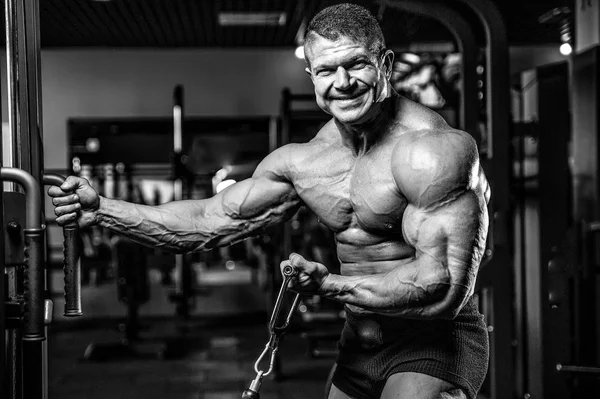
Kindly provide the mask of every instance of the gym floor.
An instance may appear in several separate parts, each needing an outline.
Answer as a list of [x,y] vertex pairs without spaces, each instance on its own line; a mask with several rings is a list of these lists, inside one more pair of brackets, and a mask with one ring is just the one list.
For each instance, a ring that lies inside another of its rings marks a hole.
[[[254,363],[264,348],[268,338],[265,298],[254,285],[247,283],[240,271],[239,284],[216,287],[198,299],[190,322],[178,325],[173,314],[174,305],[167,300],[168,292],[151,272],[151,299],[140,308],[141,337],[129,351],[120,344],[123,334],[118,327],[125,315],[125,306],[117,301],[116,284],[110,282],[96,286],[83,286],[82,297],[84,316],[78,320],[67,320],[60,316],[62,292],[54,293],[55,319],[49,330],[49,399],[117,399],[126,398],[165,399],[239,399],[255,376]],[[262,399],[295,398],[322,398],[327,378],[335,358],[311,358],[307,356],[307,345],[300,332],[291,330],[284,338],[280,346],[281,372],[277,381],[268,376],[264,378],[260,393]],[[222,272],[203,273],[205,278],[219,284]],[[229,272],[226,277],[230,282],[236,274]]]
[[[49,399],[129,399],[134,398],[157,399],[239,399],[255,377],[254,364],[268,340],[266,305],[265,295],[245,277],[242,266],[236,272],[215,270],[203,273],[202,286],[215,286],[198,299],[191,320],[186,323],[178,322],[173,313],[173,304],[168,301],[168,290],[161,283],[158,275],[150,272],[151,298],[140,310],[140,339],[129,347],[122,346],[123,333],[118,326],[125,318],[125,306],[117,300],[116,284],[112,282],[84,286],[82,292],[83,317],[75,320],[61,317],[63,292],[54,292],[54,320],[49,329],[48,339],[49,363]],[[286,334],[280,346],[280,378],[265,377],[260,392],[261,399],[323,399],[326,382],[334,361],[333,357],[314,358],[307,356],[308,344],[302,337],[299,327]],[[335,349],[335,341],[327,341],[319,346],[325,351]],[[53,273],[54,287],[60,287],[61,273]],[[237,280],[237,284],[222,285],[225,279],[230,283]],[[328,330],[337,328],[334,323]],[[481,393],[478,398],[487,399]]]
[[[268,338],[265,323],[221,326],[203,323],[190,327],[184,338],[168,321],[155,320],[146,323],[141,335],[145,338],[130,352],[114,350],[107,355],[108,343],[116,348],[122,334],[113,326],[60,330],[52,332],[49,339],[49,399],[75,398],[80,399],[163,398],[182,399],[239,399],[255,375],[253,368],[254,362],[263,349]],[[334,358],[309,358],[306,354],[306,344],[298,332],[290,332],[283,339],[280,352],[281,376],[278,381],[265,377],[260,391],[261,399],[290,398],[322,398],[327,377]],[[86,360],[84,355],[92,343],[97,346],[95,352],[108,356],[97,360]],[[170,358],[161,359],[159,352],[178,343],[179,350]]]

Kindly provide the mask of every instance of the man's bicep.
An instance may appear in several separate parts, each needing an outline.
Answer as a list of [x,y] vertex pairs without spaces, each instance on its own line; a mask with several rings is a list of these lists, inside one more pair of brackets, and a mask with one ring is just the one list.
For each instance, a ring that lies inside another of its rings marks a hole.
[[244,180],[228,187],[215,197],[215,204],[224,214],[234,219],[241,219],[258,223],[262,221],[271,224],[285,219],[288,214],[297,210],[300,202],[299,198],[292,184],[288,181],[276,179],[265,175]]
[[403,233],[408,243],[415,248],[415,256],[419,270],[418,275],[422,283],[431,287],[430,297],[438,299],[432,306],[440,311],[455,314],[462,306],[471,293],[474,286],[479,264],[484,250],[488,224],[485,201],[476,191],[468,190],[450,201],[433,208],[425,208],[409,205],[405,211],[403,222]]
[[291,149],[288,145],[270,153],[257,167],[251,178],[231,186],[224,190],[221,202],[223,207],[231,216],[246,219],[266,219],[278,222],[292,216],[298,208],[300,203],[299,197],[288,175],[288,166]]
[[246,179],[228,187],[215,196],[211,198],[201,217],[207,220],[213,236],[208,247],[226,246],[247,238],[265,233],[265,229],[289,219],[298,209],[300,201],[294,189],[288,182],[273,180],[262,177]]
[[300,200],[291,182],[267,170],[263,171],[253,177],[231,185],[216,195],[207,199],[180,201],[164,204],[159,207],[169,211],[176,217],[191,221],[194,234],[202,236],[202,248],[210,248],[229,245],[252,236],[263,234],[265,229],[289,219],[298,209],[300,205]]

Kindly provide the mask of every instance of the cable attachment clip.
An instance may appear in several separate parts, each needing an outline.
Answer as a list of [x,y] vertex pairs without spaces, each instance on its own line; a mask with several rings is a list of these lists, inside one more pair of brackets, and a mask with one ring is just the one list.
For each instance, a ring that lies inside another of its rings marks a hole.
[[[269,339],[264,349],[254,364],[254,369],[257,374],[256,378],[252,382],[248,390],[244,391],[242,395],[242,399],[259,399],[259,391],[263,377],[267,376],[273,372],[275,365],[275,361],[281,337],[286,333],[289,328],[292,317],[298,306],[300,301],[300,294],[296,294],[289,310],[281,325],[277,325],[277,321],[279,320],[286,291],[291,279],[297,274],[297,270],[290,265],[286,265],[282,271],[283,277],[283,281],[268,325]],[[260,369],[260,363],[269,357],[269,368],[265,371]]]

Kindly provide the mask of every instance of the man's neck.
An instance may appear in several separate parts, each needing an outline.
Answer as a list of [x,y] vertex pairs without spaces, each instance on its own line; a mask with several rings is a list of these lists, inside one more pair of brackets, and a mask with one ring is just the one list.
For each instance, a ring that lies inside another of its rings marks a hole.
[[364,155],[387,131],[390,124],[394,122],[394,117],[398,96],[393,95],[378,104],[373,116],[364,122],[357,124],[345,124],[336,120],[336,124],[341,135],[343,145],[351,149],[356,156]]

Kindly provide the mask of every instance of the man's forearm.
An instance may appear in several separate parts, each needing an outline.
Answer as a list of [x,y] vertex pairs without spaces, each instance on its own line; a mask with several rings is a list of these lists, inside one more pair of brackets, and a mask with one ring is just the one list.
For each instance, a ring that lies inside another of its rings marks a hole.
[[444,299],[450,288],[450,282],[449,275],[440,269],[427,273],[420,269],[418,260],[402,265],[388,273],[362,276],[346,276],[331,274],[325,279],[319,291],[320,295],[336,300],[349,305],[351,309],[359,311],[363,309],[371,312],[400,317],[415,318],[432,318],[445,317],[445,308]]
[[[193,212],[189,206],[182,202],[176,207],[148,206],[100,197],[100,204],[97,214],[97,222],[100,226],[108,228],[118,234],[147,246],[158,247],[177,252],[189,252],[201,250],[214,238],[215,233],[209,233],[194,216],[198,211],[196,208]],[[199,208],[202,203],[197,201],[194,206]]]

